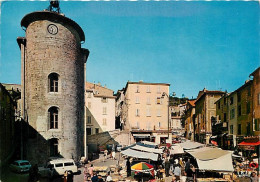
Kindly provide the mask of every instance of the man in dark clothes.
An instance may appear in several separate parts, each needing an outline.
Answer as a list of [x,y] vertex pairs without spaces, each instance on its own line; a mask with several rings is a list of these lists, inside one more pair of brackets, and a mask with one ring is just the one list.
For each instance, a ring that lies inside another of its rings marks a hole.
[[193,182],[194,181],[193,178],[194,180],[193,176],[193,172],[191,168],[189,168],[188,170],[187,168],[186,177],[186,182]]
[[98,177],[95,171],[94,174],[92,178],[91,179],[92,182],[98,182]]
[[168,159],[166,159],[165,164],[165,172],[167,178],[169,176],[170,164],[170,163]]
[[169,161],[170,163],[170,170],[173,174],[174,168],[174,162],[175,162],[173,158],[173,157],[172,155]]
[[98,175],[98,180],[96,181],[100,182],[104,182],[104,181],[101,175]]
[[127,177],[131,176],[131,167],[130,162],[128,157],[127,159],[126,165],[127,169]]
[[189,158],[185,165],[185,172],[186,174],[189,168],[190,170],[190,160]]

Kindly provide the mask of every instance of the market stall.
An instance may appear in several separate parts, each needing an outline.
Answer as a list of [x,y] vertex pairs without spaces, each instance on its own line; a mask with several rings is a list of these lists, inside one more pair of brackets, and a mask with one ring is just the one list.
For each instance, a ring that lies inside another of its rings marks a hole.
[[143,159],[148,159],[153,161],[157,161],[158,159],[158,154],[148,152],[144,152],[136,150],[134,150],[130,148],[128,149],[123,151],[120,153],[124,156],[136,158]]

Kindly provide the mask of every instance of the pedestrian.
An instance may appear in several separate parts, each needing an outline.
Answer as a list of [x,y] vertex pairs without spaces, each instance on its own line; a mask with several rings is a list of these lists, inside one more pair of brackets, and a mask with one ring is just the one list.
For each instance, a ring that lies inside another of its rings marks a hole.
[[131,176],[131,166],[129,158],[127,158],[126,166],[127,168],[127,177]]
[[251,182],[259,182],[259,179],[257,175],[256,176],[256,172],[252,172],[251,175],[250,180],[251,178]]
[[91,179],[92,182],[98,182],[98,177],[95,171],[93,174],[93,177]]
[[84,172],[83,170],[84,176],[84,182],[87,182],[88,180],[88,174],[89,176],[87,165],[84,166]]
[[181,169],[179,164],[177,164],[174,169],[174,176],[175,176],[177,181],[180,180],[181,173]]
[[111,176],[109,171],[107,174],[107,176],[106,181],[109,182],[113,181],[112,177]]
[[172,155],[169,160],[170,164],[170,170],[173,174],[174,168],[174,160]]
[[166,177],[169,177],[170,163],[168,159],[166,157],[165,162],[165,171]]
[[72,172],[73,171],[68,171],[67,176],[67,182],[73,182],[73,178],[74,176]]
[[108,154],[108,150],[105,150],[104,153],[105,159],[106,159]]
[[115,150],[112,151],[112,156],[113,160],[117,159],[115,157]]
[[92,163],[88,170],[88,172],[91,178],[93,177],[94,173],[93,174],[94,168]]
[[104,181],[101,175],[98,175],[98,179],[97,182],[104,182]]
[[185,165],[185,173],[187,173],[187,170],[190,169],[190,159],[188,159]]
[[186,173],[185,171],[186,177],[186,182],[193,182],[194,181],[193,178],[194,180],[193,176],[193,172],[190,167],[189,170],[188,168]]

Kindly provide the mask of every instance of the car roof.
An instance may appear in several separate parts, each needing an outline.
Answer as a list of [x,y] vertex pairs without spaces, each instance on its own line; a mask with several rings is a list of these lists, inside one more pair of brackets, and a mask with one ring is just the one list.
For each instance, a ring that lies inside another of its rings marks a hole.
[[52,163],[57,163],[70,162],[74,162],[74,160],[72,159],[67,159],[62,158],[58,159],[50,160],[49,163],[54,164]]

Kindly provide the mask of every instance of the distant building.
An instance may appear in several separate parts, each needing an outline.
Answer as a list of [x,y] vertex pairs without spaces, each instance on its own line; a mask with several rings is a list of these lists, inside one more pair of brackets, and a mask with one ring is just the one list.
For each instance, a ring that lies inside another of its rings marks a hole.
[[120,90],[118,90],[116,94],[115,109],[116,123],[116,129],[120,129],[122,130],[124,129],[123,126],[124,128],[123,118],[123,114],[122,110],[123,111],[124,95],[124,89]]
[[183,117],[186,106],[186,104],[179,104],[181,105],[173,106],[169,106],[170,122],[170,127],[172,131],[182,131],[183,127],[182,126],[182,117]]
[[85,97],[86,103],[85,101],[86,109],[86,123],[87,135],[97,134],[102,132],[115,130],[115,96],[113,96],[113,90],[109,89],[98,84],[86,82],[85,87],[86,91],[85,92]]
[[195,123],[195,101],[197,100],[190,100],[189,102],[188,100],[185,110],[185,137],[190,140],[194,141],[195,127],[196,126]]
[[212,122],[211,124],[212,117],[216,117],[216,107],[215,103],[218,99],[224,95],[224,92],[220,91],[213,91],[207,90],[204,88],[203,90],[199,92],[197,99],[195,103],[196,125],[197,124],[196,136],[196,140],[207,144],[209,143],[209,139],[212,134]]
[[124,90],[124,102],[122,108],[122,112],[123,128],[130,131],[133,135],[136,141],[145,140],[154,141],[158,143],[165,143],[168,136],[171,141],[171,136],[167,133],[170,131],[169,120],[169,88],[170,84],[160,83],[146,83],[141,81],[139,82],[127,82],[126,86]]
[[2,167],[2,166],[11,161],[9,161],[13,156],[17,148],[16,149],[15,141],[16,137],[15,132],[15,112],[16,104],[13,100],[10,94],[2,84],[0,82],[0,127],[0,171]]
[[260,134],[260,67],[258,67],[254,72],[249,75],[252,76],[253,76],[252,94],[253,100],[253,108],[252,112],[253,116],[253,132],[254,136],[259,136]]

